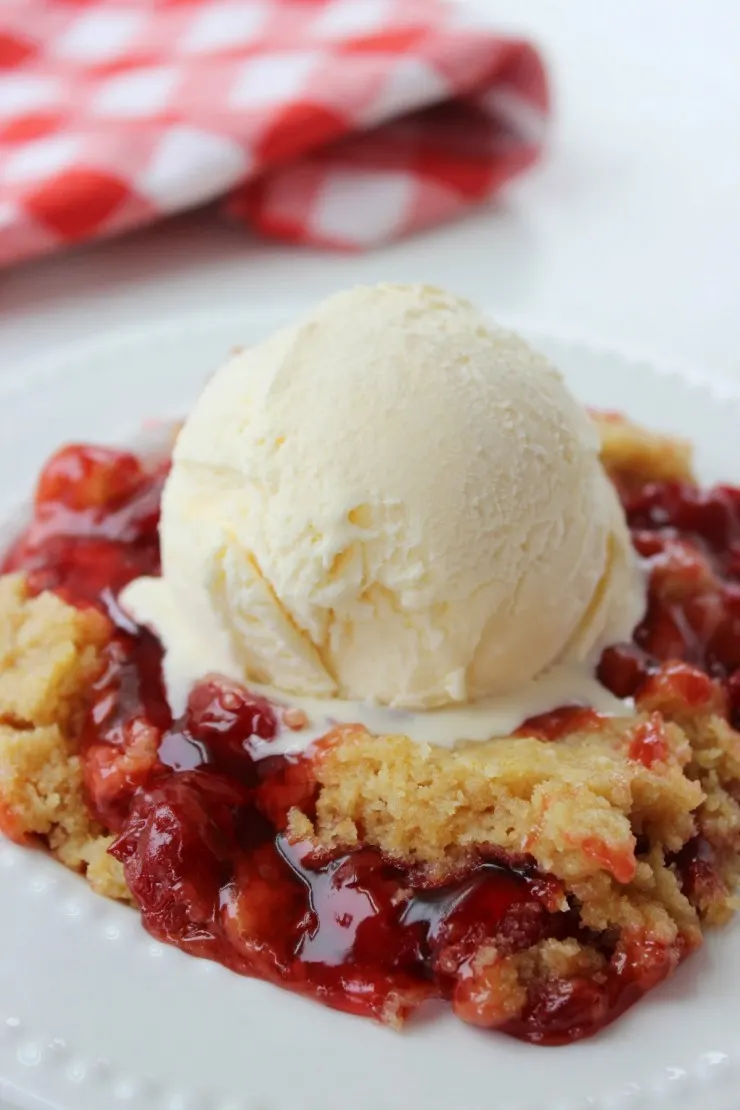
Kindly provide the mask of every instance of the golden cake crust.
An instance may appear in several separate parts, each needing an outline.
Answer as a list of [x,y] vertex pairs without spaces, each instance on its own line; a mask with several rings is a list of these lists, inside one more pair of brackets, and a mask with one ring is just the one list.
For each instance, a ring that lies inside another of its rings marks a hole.
[[630,421],[620,414],[592,411],[590,415],[597,428],[601,442],[601,457],[604,467],[611,476],[618,476],[622,482],[631,478],[642,482],[653,481],[678,481],[694,483],[692,445],[685,439],[659,434]]
[[418,743],[403,736],[374,737],[362,728],[343,728],[327,741],[315,763],[319,789],[315,822],[293,810],[288,828],[293,838],[311,836],[319,849],[344,849],[368,842],[391,858],[421,866],[440,882],[473,858],[495,848],[517,857],[530,856],[542,871],[561,879],[564,891],[579,900],[583,922],[597,931],[612,927],[657,931],[670,944],[679,933],[695,944],[700,936],[696,912],[682,893],[664,855],[678,851],[697,832],[693,812],[705,799],[700,785],[683,774],[691,754],[686,736],[676,724],[663,726],[669,757],[649,768],[628,754],[634,737],[651,718],[641,715],[625,720],[602,719],[599,729],[575,731],[552,742],[528,736],[508,737],[446,749]]
[[316,773],[321,789],[317,806],[317,835],[325,846],[369,841],[391,856],[454,870],[476,846],[489,845],[534,856],[541,868],[562,877],[582,877],[604,869],[620,881],[629,882],[635,871],[635,835],[645,835],[675,852],[695,833],[692,811],[704,800],[701,788],[682,773],[691,753],[685,734],[674,724],[662,729],[669,748],[668,759],[649,768],[627,754],[637,731],[650,720],[646,715],[624,720],[601,718],[598,729],[575,730],[552,743],[526,734],[443,748],[416,742],[404,736],[375,737],[362,728],[339,729],[316,760]]
[[113,898],[130,900],[121,865],[106,853],[112,839],[90,818],[84,797],[82,764],[77,752],[81,722],[90,688],[99,671],[101,650],[111,634],[108,621],[94,610],[76,610],[49,592],[30,598],[21,575],[8,575],[0,578],[0,828],[19,843],[40,837],[60,861],[73,870],[84,872],[91,885],[100,893]]

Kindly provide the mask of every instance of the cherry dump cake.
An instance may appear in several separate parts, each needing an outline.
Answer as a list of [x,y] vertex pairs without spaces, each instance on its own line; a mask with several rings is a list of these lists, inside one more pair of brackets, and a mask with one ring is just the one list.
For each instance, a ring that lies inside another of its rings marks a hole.
[[558,1045],[593,1035],[665,978],[702,943],[703,926],[724,924],[733,915],[740,851],[740,489],[696,486],[687,444],[648,432],[615,415],[594,414],[604,470],[617,492],[648,582],[647,607],[631,638],[602,652],[598,678],[627,708],[613,715],[582,704],[552,706],[503,735],[445,746],[343,720],[302,746],[282,742],[306,731],[307,713],[294,703],[219,673],[203,674],[174,713],[163,675],[163,648],[157,636],[134,620],[118,596],[133,580],[160,575],[159,502],[170,464],[104,448],[68,447],[54,455],[39,479],[31,522],[4,557],[0,598],[0,829],[21,844],[45,846],[65,865],[84,874],[98,893],[136,905],[149,932],[160,940],[344,1010],[398,1026],[428,999],[445,999],[462,1020],[535,1043]]
[[[723,923],[731,915],[738,867],[740,735],[733,727],[740,705],[740,493],[727,487],[702,492],[689,479],[684,447],[617,420],[597,417],[604,434],[604,463],[623,498],[635,545],[650,566],[649,609],[632,642],[606,649],[600,677],[619,696],[635,696],[635,717],[613,720],[574,706],[532,719],[514,736],[447,750],[346,725],[299,757],[250,758],[252,738],[271,739],[281,709],[224,679],[209,678],[192,689],[185,715],[173,722],[161,684],[159,643],[122,613],[114,598],[128,580],[158,569],[157,503],[165,471],[129,454],[97,448],[65,448],[52,459],[39,480],[32,523],[6,556],[0,586],[0,824],[18,842],[44,841],[63,864],[82,871],[98,892],[135,903],[153,936],[346,1010],[398,1024],[428,997],[448,997],[461,1019],[551,1045],[591,1035],[666,976],[701,943],[701,923]],[[655,455],[675,458],[678,478],[650,479]]]

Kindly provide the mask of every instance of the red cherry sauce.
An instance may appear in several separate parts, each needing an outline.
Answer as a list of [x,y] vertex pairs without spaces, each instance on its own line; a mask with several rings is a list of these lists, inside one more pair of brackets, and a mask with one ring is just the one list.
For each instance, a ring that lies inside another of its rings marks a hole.
[[529,718],[516,730],[515,735],[533,737],[543,741],[555,741],[571,732],[578,730],[598,730],[601,718],[596,712],[586,707],[567,705],[545,713]]
[[722,486],[704,491],[680,482],[649,483],[622,496],[635,548],[642,558],[649,576],[648,609],[630,644],[616,646],[605,651],[600,668],[600,679],[618,696],[634,696],[665,662],[679,660],[720,681],[729,695],[734,725],[740,724],[740,507],[740,489]]
[[[307,842],[291,843],[285,833],[288,810],[296,805],[311,816],[316,790],[310,758],[252,758],[251,738],[271,739],[277,731],[276,709],[266,701],[223,679],[205,680],[192,690],[185,715],[173,722],[163,692],[159,641],[127,618],[116,602],[120,589],[138,575],[159,573],[158,514],[166,463],[151,465],[126,452],[74,445],[55,454],[39,479],[31,524],[4,558],[3,572],[23,570],[33,592],[52,588],[73,605],[100,607],[114,626],[85,726],[82,747],[90,809],[118,837],[110,851],[121,861],[148,931],[161,940],[355,1014],[390,1020],[402,1019],[428,998],[447,998],[460,1018],[534,1042],[558,1045],[592,1035],[673,970],[682,953],[635,937],[629,944],[583,933],[556,880],[537,871],[531,859],[494,851],[481,856],[440,887],[420,868],[407,868],[365,845],[344,854],[316,853]],[[632,644],[611,648],[602,659],[601,678],[619,697],[637,694],[647,681],[678,681],[664,661],[680,659],[725,682],[736,718],[740,713],[740,491],[722,488],[705,493],[667,483],[639,488],[625,482],[625,505],[636,546],[651,570],[650,604]],[[519,1017],[506,1018],[493,949],[503,958],[548,938],[575,937],[600,949],[606,963],[597,977],[534,979]],[[599,729],[599,716],[586,709],[567,707],[528,721],[522,729],[552,743],[573,727]],[[697,838],[680,862],[687,886],[699,891],[712,881],[710,850]],[[635,740],[634,757],[650,765],[664,754],[659,718],[652,718]]]

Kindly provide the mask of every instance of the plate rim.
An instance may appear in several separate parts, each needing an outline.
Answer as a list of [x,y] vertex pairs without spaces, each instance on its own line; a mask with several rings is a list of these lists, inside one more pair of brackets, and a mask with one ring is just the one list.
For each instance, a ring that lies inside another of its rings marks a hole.
[[[23,358],[11,368],[0,372],[0,401],[22,392],[29,381],[37,383],[54,374],[60,364],[77,361],[109,348],[113,342],[127,346],[135,345],[147,336],[162,337],[179,328],[203,334],[222,328],[238,326],[255,317],[269,329],[294,319],[312,308],[316,302],[310,298],[294,298],[280,302],[280,307],[262,305],[244,309],[234,306],[192,313],[186,317],[174,312],[149,321],[131,322],[101,329],[86,337],[64,341],[56,348]],[[534,317],[519,313],[500,312],[482,300],[479,305],[482,312],[505,329],[523,333],[535,343],[538,338],[589,351],[600,357],[614,357],[633,366],[643,364],[662,377],[674,377],[692,386],[731,400],[740,400],[740,379],[713,365],[702,369],[643,347],[616,344],[614,340],[588,332],[565,328],[544,317]]]

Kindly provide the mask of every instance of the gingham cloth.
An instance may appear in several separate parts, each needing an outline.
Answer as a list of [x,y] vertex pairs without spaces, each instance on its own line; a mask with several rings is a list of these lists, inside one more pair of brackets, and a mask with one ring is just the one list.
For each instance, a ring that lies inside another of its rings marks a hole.
[[0,263],[7,263],[83,240],[114,234],[225,195],[226,211],[266,234],[293,241],[342,248],[363,248],[433,224],[493,195],[505,181],[531,163],[540,150],[548,103],[545,71],[532,45],[496,35],[459,9],[434,0],[210,0],[0,0]]

